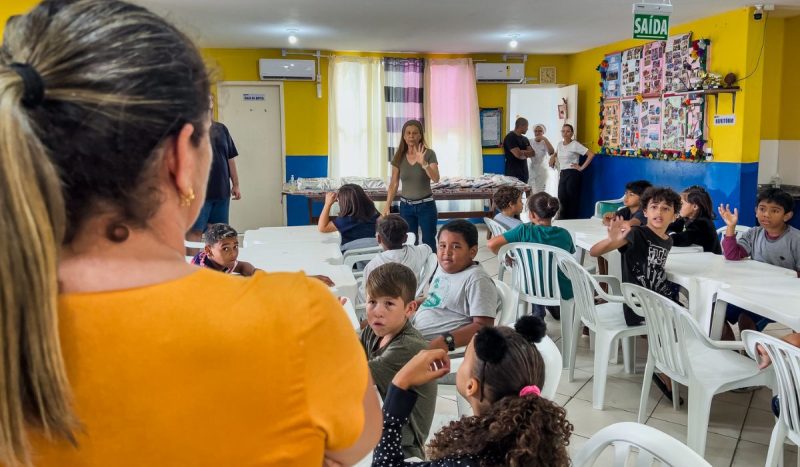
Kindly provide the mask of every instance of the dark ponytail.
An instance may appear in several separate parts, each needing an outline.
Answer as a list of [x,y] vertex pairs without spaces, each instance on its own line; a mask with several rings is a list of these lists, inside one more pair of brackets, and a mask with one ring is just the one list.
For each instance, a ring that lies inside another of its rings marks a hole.
[[544,362],[535,345],[545,336],[546,326],[540,317],[525,316],[517,322],[514,329],[506,327],[485,327],[476,334],[474,341],[476,357],[472,375],[481,383],[481,398],[491,403],[486,412],[478,416],[465,417],[448,425],[435,435],[429,446],[429,453],[431,460],[470,455],[478,458],[482,466],[510,466],[519,467],[533,465],[567,467],[571,463],[566,449],[573,428],[566,418],[566,410],[554,403],[537,395],[520,396],[520,390],[533,384],[541,388],[544,384]]
[[540,192],[533,195],[529,198],[527,203],[529,211],[535,213],[537,217],[544,219],[552,219],[557,213],[560,207],[558,199],[545,192]]

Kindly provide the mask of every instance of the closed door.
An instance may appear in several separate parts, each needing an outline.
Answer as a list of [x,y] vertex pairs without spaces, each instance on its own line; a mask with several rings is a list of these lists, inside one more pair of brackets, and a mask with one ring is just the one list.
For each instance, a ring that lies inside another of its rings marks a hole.
[[277,85],[246,85],[221,83],[218,88],[218,101],[219,120],[228,127],[239,154],[235,159],[242,195],[241,200],[232,200],[230,207],[230,224],[240,232],[267,226],[281,226],[285,222],[281,194],[284,170],[283,163],[281,88]]

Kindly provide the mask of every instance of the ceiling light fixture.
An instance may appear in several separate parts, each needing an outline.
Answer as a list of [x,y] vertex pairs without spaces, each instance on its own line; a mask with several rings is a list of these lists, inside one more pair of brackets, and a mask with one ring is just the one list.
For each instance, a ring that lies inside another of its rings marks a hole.
[[298,41],[296,34],[298,31],[295,29],[288,29],[287,31],[290,35],[288,36],[288,40],[289,44],[293,45],[297,43]]
[[518,46],[518,42],[517,39],[519,36],[518,34],[515,34],[511,35],[511,40],[509,41],[509,45],[511,48],[515,48]]

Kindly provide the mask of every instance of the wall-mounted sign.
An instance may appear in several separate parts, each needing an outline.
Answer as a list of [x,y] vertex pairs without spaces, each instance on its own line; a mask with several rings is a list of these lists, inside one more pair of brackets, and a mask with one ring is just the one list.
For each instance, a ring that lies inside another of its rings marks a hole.
[[724,114],[722,115],[714,115],[714,126],[732,126],[736,124],[735,114]]
[[665,40],[668,38],[669,24],[669,15],[642,14],[634,13],[633,32],[633,39],[648,39]]
[[243,94],[243,100],[246,101],[265,101],[265,95],[263,94]]

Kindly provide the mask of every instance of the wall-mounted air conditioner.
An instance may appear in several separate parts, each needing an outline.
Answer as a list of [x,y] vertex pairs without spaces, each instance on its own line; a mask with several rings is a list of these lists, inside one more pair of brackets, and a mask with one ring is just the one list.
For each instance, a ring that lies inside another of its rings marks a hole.
[[525,72],[524,63],[476,63],[476,78],[478,82],[497,83],[523,83],[525,76]]
[[259,59],[259,73],[261,80],[283,80],[306,81],[312,81],[316,79],[315,60],[309,60],[273,59]]

